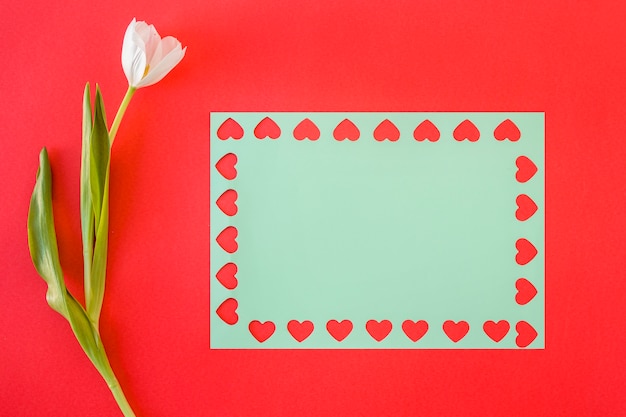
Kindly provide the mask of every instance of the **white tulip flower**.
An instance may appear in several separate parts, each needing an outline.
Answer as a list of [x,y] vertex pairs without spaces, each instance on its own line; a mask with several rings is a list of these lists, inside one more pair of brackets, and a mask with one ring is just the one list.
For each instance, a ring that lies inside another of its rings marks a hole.
[[181,44],[175,37],[169,36],[161,38],[153,25],[149,25],[143,21],[137,22],[134,17],[126,30],[123,41],[121,59],[124,72],[128,81],[129,87],[111,127],[110,134],[110,141],[113,142],[119,127],[121,120],[132,97],[137,89],[155,84],[162,79],[181,61],[185,54],[186,48],[182,48]]
[[162,79],[181,61],[185,54],[186,48],[182,48],[181,43],[175,38],[171,36],[161,38],[153,25],[149,25],[145,22],[133,19],[126,30],[123,42],[121,59],[124,72],[131,87],[138,88],[149,86],[156,83]]

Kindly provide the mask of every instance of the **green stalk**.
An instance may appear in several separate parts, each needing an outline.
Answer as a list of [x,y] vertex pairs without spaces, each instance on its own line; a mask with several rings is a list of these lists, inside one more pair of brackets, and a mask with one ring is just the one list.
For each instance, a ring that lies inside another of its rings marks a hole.
[[102,352],[104,359],[102,367],[98,369],[105,380],[110,390],[120,409],[123,413],[125,417],[136,417],[135,414],[127,400],[119,383],[111,367],[105,352],[102,348]]
[[[87,306],[86,311],[92,325],[96,329],[99,349],[96,355],[91,360],[106,382],[114,398],[125,417],[136,417],[127,400],[111,366],[101,341],[99,333],[99,320],[104,297],[107,261],[108,254],[109,196],[110,158],[113,141],[125,112],[136,89],[129,86],[117,112],[110,130],[107,131],[103,99],[98,88],[96,90],[95,109],[87,149],[84,153],[88,155],[84,169],[87,173],[86,177],[90,183],[85,187],[85,191],[90,194],[89,205],[91,221],[87,223],[90,230],[85,236],[92,239],[84,243],[86,248],[92,249],[87,254],[85,270],[89,272],[89,276],[85,275],[85,286]],[[85,211],[84,216],[89,216]]]
[[126,110],[136,90],[136,88],[129,85],[129,87],[124,97],[112,124],[109,134],[110,138],[111,146],[113,143],[116,135],[120,124]]
[[[104,185],[102,189],[102,203],[100,216],[95,216],[97,220],[96,235],[96,244],[91,272],[95,273],[102,276],[102,297],[104,294],[104,280],[106,273],[106,264],[108,240],[108,216],[110,161],[110,154],[113,143],[121,122],[129,104],[137,88],[130,86],[129,87],[120,105],[108,134],[109,156],[104,173],[105,178]],[[102,345],[100,343],[101,348],[99,353],[101,353],[100,361],[94,364],[105,380],[114,398],[125,417],[135,417],[133,410],[128,402],[116,376],[115,375]],[[103,299],[101,297],[99,301],[99,306],[95,308],[95,312],[96,317],[90,317],[98,327],[100,311]]]
[[[103,368],[98,370],[106,381],[110,390],[120,409],[123,413],[125,417],[135,417],[135,414],[127,400],[123,391],[111,367],[103,347],[102,349],[103,359]],[[119,107],[109,132],[110,147],[112,147],[113,143],[121,122],[129,104],[136,90],[137,89],[130,85]],[[110,160],[106,172],[106,181],[104,189],[104,201],[107,206],[106,211],[106,220],[103,226],[103,230],[96,231],[97,236],[102,233],[107,235],[104,239],[106,245],[108,244],[108,211],[109,189],[109,180]],[[106,257],[106,248],[103,255]],[[104,263],[106,268],[106,258]]]

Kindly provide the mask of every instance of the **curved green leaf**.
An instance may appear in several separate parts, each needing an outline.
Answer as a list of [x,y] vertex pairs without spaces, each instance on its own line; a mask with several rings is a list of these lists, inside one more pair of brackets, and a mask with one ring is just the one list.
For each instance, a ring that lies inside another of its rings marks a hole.
[[49,305],[67,319],[79,342],[89,357],[96,366],[101,366],[101,344],[98,331],[89,320],[84,309],[67,290],[64,281],[63,274],[59,259],[57,242],[52,209],[51,172],[47,151],[44,147],[39,158],[40,163],[28,213],[28,240],[32,261],[38,273],[48,285],[46,296]]
[[39,158],[39,166],[35,186],[31,198],[28,215],[28,241],[31,257],[36,270],[48,285],[46,297],[49,305],[56,311],[68,319],[69,313],[64,299],[66,290],[58,254],[58,249],[52,211],[51,186],[51,171],[46,148],[42,148]]

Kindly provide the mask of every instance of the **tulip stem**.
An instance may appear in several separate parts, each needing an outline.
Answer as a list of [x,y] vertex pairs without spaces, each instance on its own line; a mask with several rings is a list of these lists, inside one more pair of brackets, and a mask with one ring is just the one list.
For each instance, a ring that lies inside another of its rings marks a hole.
[[137,88],[130,85],[122,101],[115,117],[109,133],[110,140],[111,146],[113,143],[116,135],[120,124],[126,110]]
[[117,379],[111,367],[103,347],[101,350],[102,360],[98,363],[94,362],[94,364],[104,378],[120,409],[125,417],[136,417],[136,416],[127,400]]
[[109,389],[110,389],[120,409],[125,417],[135,417],[135,413],[134,413],[123,392],[119,384],[116,380],[113,384],[109,385]]

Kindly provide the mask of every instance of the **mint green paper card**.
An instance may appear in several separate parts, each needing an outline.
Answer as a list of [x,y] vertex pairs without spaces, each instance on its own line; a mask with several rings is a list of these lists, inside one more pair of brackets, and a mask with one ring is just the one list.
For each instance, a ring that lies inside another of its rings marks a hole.
[[463,112],[403,113],[229,113],[211,113],[210,247],[211,291],[211,348],[331,348],[539,349],[544,347],[544,113],[467,113]]

